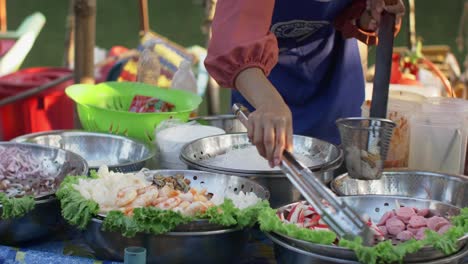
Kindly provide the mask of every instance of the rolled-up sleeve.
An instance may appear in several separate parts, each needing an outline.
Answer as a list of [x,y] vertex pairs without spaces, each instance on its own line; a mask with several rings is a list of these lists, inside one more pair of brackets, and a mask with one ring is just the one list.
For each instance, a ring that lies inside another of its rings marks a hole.
[[278,61],[278,45],[276,37],[270,31],[270,27],[275,0],[218,0],[212,27],[212,37],[209,44],[207,57],[205,60],[205,66],[210,74],[221,86],[229,88],[235,88],[235,80],[238,74],[245,69],[252,67],[259,67],[267,76]]

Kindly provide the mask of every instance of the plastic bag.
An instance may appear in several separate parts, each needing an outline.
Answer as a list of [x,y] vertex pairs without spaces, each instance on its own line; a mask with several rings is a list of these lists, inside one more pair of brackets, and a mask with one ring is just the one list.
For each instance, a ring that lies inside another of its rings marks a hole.
[[159,77],[161,73],[161,66],[159,61],[159,57],[156,52],[153,51],[153,45],[148,45],[144,49],[139,58],[137,70],[137,82],[139,82],[151,85],[157,86]]
[[191,69],[191,64],[189,61],[185,60],[180,63],[180,64],[179,68],[174,75],[171,84],[171,88],[176,89],[188,91],[197,94],[197,81]]

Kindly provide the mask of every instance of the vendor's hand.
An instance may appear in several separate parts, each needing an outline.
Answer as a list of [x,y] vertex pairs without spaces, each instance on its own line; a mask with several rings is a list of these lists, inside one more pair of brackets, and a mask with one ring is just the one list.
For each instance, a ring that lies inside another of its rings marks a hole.
[[251,142],[257,147],[259,154],[268,160],[271,167],[278,166],[282,159],[282,154],[285,149],[292,151],[292,140],[293,136],[292,121],[292,115],[290,110],[277,90],[269,81],[262,70],[258,68],[248,68],[241,72],[236,79],[236,87],[241,93],[257,110],[253,112],[249,115],[248,131],[248,135]]
[[395,24],[397,25],[401,23],[401,20],[405,12],[405,8],[404,4],[402,0],[395,0],[396,4],[392,5],[386,5],[384,0],[367,0],[367,11],[363,13],[359,21],[359,27],[364,30],[372,32],[377,31],[380,23],[382,12],[385,11],[394,14],[396,17]]
[[293,133],[292,128],[292,115],[288,106],[283,102],[275,102],[271,101],[260,106],[253,112],[249,115],[248,132],[248,136],[250,140],[256,147],[260,155],[267,159],[272,168],[279,165],[281,161],[284,149],[291,150]]

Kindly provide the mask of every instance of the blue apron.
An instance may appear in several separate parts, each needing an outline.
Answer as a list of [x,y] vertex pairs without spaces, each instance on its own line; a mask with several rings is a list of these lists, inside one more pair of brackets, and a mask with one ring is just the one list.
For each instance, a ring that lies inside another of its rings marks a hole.
[[[360,108],[364,99],[364,80],[357,42],[354,38],[346,40],[333,28],[333,19],[352,1],[344,0],[276,0],[271,26],[271,30],[277,37],[280,51],[278,63],[271,72],[269,79],[282,96],[292,112],[294,134],[303,135],[318,138],[336,144],[340,142],[339,135],[335,122],[338,118],[345,117],[360,116]],[[254,110],[252,106],[245,100],[239,92],[233,90],[232,103],[239,102]]]

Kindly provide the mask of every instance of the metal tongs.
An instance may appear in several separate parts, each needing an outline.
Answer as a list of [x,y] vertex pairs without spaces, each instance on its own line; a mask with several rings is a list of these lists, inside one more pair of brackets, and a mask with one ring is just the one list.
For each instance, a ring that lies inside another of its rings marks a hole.
[[[292,183],[321,216],[324,222],[341,238],[351,240],[357,237],[362,237],[364,245],[372,245],[374,241],[373,235],[366,222],[353,210],[349,207],[328,189],[323,184],[314,173],[298,161],[293,154],[285,150],[283,153],[283,159],[280,165],[281,170],[285,173],[287,177]],[[247,108],[240,104],[234,104],[232,110],[239,120],[247,127],[248,117],[250,113]]]

